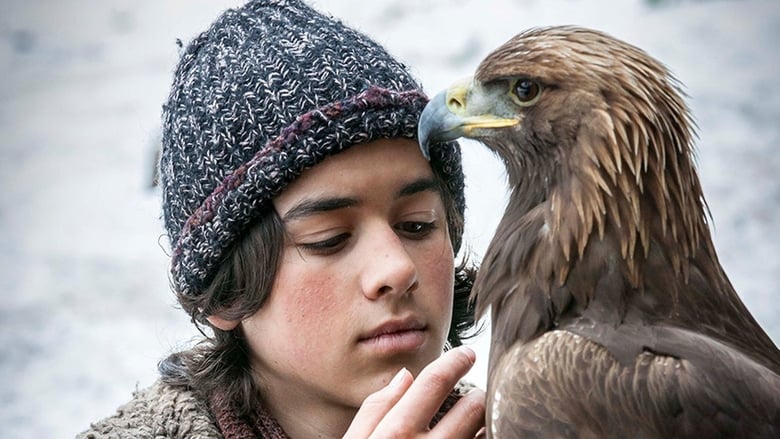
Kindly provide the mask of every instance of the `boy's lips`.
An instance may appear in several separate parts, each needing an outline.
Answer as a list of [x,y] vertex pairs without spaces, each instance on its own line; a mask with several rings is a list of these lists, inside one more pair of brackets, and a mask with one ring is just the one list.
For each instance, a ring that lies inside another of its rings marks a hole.
[[390,319],[361,335],[359,339],[361,341],[366,341],[381,336],[401,332],[425,330],[426,329],[426,325],[416,318],[412,316],[400,319]]
[[367,346],[382,353],[389,353],[387,354],[416,350],[425,342],[426,336],[427,325],[413,316],[401,319],[390,319],[361,335],[358,340],[359,344]]

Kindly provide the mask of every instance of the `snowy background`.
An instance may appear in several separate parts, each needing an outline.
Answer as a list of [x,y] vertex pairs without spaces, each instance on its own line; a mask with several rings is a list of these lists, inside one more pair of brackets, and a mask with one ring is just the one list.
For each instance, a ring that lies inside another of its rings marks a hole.
[[[154,150],[158,138],[160,106],[166,96],[178,51],[175,39],[190,40],[225,8],[242,2],[224,0],[1,0],[0,19],[0,300],[0,438],[40,438],[71,437],[128,400],[133,389],[153,383],[157,361],[171,351],[187,345],[196,333],[168,290],[166,243],[159,217],[159,191],[150,186]],[[700,128],[698,159],[704,189],[714,217],[714,239],[724,266],[747,305],[777,343],[780,339],[780,303],[775,299],[780,282],[780,110],[780,1],[740,1],[408,0],[318,0],[313,4],[371,35],[409,65],[431,94],[471,72],[486,54],[525,27],[552,24],[577,24],[601,29],[641,47],[667,64],[686,85],[689,101]],[[466,241],[476,259],[481,256],[495,227],[505,199],[503,170],[489,153],[466,142],[465,153],[469,203]],[[487,347],[487,332],[473,343],[481,359],[468,378],[483,386]]]

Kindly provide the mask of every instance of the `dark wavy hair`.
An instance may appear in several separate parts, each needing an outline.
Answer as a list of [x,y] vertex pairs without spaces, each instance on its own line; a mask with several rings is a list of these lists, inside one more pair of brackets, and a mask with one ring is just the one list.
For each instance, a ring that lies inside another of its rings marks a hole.
[[[206,401],[218,391],[232,402],[241,415],[248,415],[257,411],[260,392],[251,370],[249,350],[240,325],[228,332],[212,327],[206,317],[219,313],[220,317],[230,320],[238,320],[248,317],[260,309],[270,293],[282,253],[285,233],[281,219],[273,207],[269,206],[260,213],[259,217],[226,256],[214,279],[205,291],[196,297],[178,296],[181,305],[205,338],[190,349],[173,353],[159,363],[158,368],[165,384],[187,387]],[[445,350],[462,344],[463,340],[476,335],[474,310],[469,298],[477,268],[465,259],[455,267],[453,313]],[[441,174],[433,167],[447,214],[450,237],[453,242],[460,242],[463,232],[463,216],[458,210]],[[214,335],[209,335],[203,326],[210,327]]]

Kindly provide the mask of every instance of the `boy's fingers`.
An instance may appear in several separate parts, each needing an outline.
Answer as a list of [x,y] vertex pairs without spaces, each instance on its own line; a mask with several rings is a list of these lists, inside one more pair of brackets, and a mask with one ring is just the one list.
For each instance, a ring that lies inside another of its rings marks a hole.
[[402,368],[388,385],[370,395],[365,399],[357,413],[343,439],[353,438],[358,439],[363,439],[370,436],[376,427],[401,398],[412,383],[412,376],[406,368]]
[[344,437],[349,439],[415,437],[428,437],[462,439],[473,439],[484,425],[485,395],[481,390],[475,390],[462,397],[432,430],[428,429],[430,422],[454,387],[473,365],[475,360],[475,354],[470,348],[460,347],[447,352],[424,368],[416,379],[404,368],[387,386],[368,396],[363,403]]
[[473,365],[476,359],[475,354],[469,347],[458,347],[447,352],[424,368],[395,406],[391,409],[387,416],[382,422],[402,422],[406,424],[415,426],[418,431],[426,431],[431,420],[454,387]]

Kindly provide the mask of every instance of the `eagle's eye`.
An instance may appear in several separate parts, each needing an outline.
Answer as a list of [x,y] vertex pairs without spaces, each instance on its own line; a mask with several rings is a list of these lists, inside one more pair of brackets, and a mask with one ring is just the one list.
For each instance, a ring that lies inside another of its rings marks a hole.
[[512,93],[518,103],[522,106],[529,106],[535,103],[541,93],[541,86],[536,81],[526,78],[522,78],[515,81],[511,88]]

